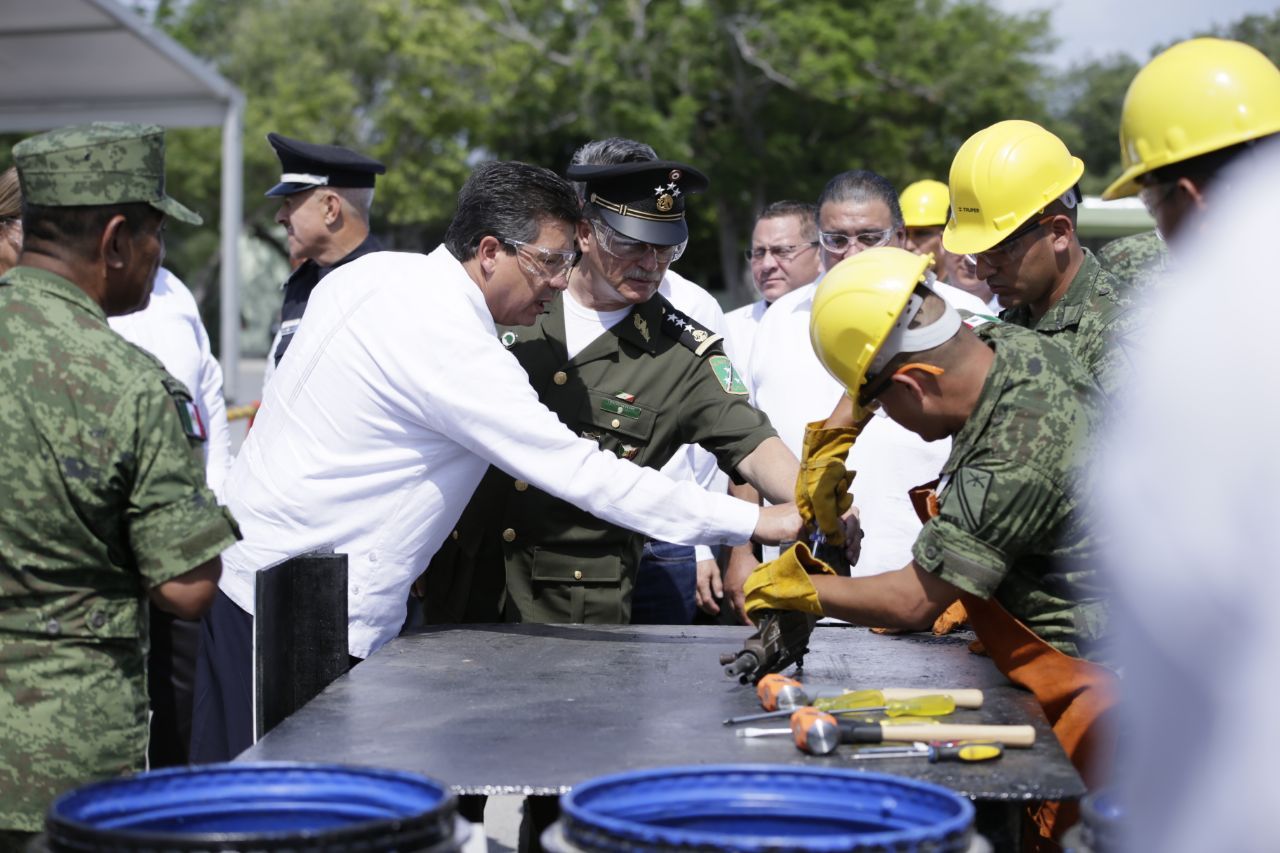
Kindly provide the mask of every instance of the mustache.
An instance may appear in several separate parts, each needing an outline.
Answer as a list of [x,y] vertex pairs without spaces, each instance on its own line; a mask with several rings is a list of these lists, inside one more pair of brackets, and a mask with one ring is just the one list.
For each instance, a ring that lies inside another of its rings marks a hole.
[[629,270],[624,274],[626,278],[642,280],[651,283],[660,282],[662,278],[662,274],[656,271],[649,271],[639,267],[636,267]]

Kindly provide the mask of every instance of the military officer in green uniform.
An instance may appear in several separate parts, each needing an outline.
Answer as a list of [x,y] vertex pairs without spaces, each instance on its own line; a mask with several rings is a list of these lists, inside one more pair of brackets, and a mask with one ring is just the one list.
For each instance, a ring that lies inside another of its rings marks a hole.
[[56,794],[89,781],[143,769],[148,739],[146,677],[147,599],[181,618],[196,619],[215,594],[221,551],[236,540],[236,525],[207,487],[191,395],[155,359],[111,330],[106,318],[145,307],[156,270],[163,258],[165,218],[198,224],[200,218],[164,193],[164,132],[155,126],[102,123],[50,132],[21,142],[13,151],[23,191],[25,244],[17,265],[0,283],[0,484],[0,807],[0,848],[42,828],[44,812]]
[[[774,503],[790,502],[798,464],[762,414],[748,403],[746,388],[715,335],[686,316],[658,292],[669,264],[679,257],[689,236],[684,216],[686,197],[705,189],[708,180],[693,167],[648,157],[624,162],[571,166],[566,176],[580,183],[584,217],[577,230],[582,259],[570,277],[568,290],[553,301],[534,325],[501,329],[501,340],[526,370],[542,401],[572,429],[635,464],[659,468],[684,444],[699,444],[714,454],[722,470],[751,482]],[[605,522],[491,468],[459,522],[454,536],[434,558],[425,578],[425,605],[429,622],[509,620],[531,622],[628,623],[631,595],[644,537]],[[501,405],[501,389],[494,389],[494,405]]]
[[1128,367],[1123,347],[1116,345],[1132,324],[1115,280],[1079,241],[1076,228],[1083,161],[1073,156],[1059,138],[1031,121],[1003,121],[977,132],[962,145],[953,161],[949,180],[953,211],[942,236],[946,250],[967,255],[1003,307],[1001,320],[1053,336],[1072,351],[1109,396],[1122,383]]

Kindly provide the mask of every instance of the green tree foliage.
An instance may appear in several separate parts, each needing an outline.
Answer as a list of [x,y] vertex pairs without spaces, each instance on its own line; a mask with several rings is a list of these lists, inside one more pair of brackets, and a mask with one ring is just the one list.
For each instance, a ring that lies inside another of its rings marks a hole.
[[1141,65],[1127,55],[1116,55],[1106,59],[1075,64],[1063,74],[1058,93],[1062,106],[1055,118],[1049,125],[1064,141],[1072,152],[1084,161],[1086,169],[1081,185],[1085,194],[1098,195],[1120,173],[1119,122],[1124,97],[1128,87]]
[[[872,168],[900,184],[926,176],[944,178],[952,154],[967,134],[1011,115],[1044,121],[1045,75],[1037,59],[1050,45],[1045,14],[1006,15],[982,0],[662,0],[475,0],[372,0],[358,5],[342,0],[172,0],[156,9],[156,20],[188,48],[211,61],[246,94],[246,219],[252,231],[279,240],[271,205],[259,194],[276,179],[277,161],[263,139],[267,131],[357,147],[388,163],[375,205],[375,228],[400,248],[425,249],[437,242],[452,212],[456,191],[476,161],[489,158],[522,159],[562,171],[575,147],[592,138],[618,134],[650,142],[664,158],[687,160],[710,174],[713,188],[690,208],[694,236],[680,270],[707,285],[736,287],[735,302],[748,299],[740,256],[755,214],[765,203],[782,198],[814,199],[830,176],[849,168]],[[208,215],[217,216],[217,134],[193,131],[175,138],[175,156],[202,161],[208,168],[184,169],[180,189]]]

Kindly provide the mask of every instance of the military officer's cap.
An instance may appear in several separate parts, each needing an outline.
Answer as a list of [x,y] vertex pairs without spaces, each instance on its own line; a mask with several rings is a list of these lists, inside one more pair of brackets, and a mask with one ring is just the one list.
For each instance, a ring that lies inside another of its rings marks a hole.
[[12,149],[24,199],[31,204],[53,207],[100,206],[134,203],[146,203],[170,217],[191,224],[201,224],[202,217],[165,194],[164,129],[157,125],[111,122],[98,123],[60,128],[22,141]]
[[585,183],[584,197],[589,213],[594,212],[608,225],[626,237],[651,244],[665,246],[677,245],[688,240],[688,228],[685,219],[685,199],[688,194],[706,191],[709,184],[707,177],[692,167],[671,161],[651,160],[612,165],[571,165],[565,174],[568,179]]
[[360,188],[374,187],[376,175],[385,173],[386,167],[379,161],[341,146],[303,142],[273,132],[266,136],[281,163],[282,173],[279,183],[266,192],[266,196],[284,196],[321,186]]

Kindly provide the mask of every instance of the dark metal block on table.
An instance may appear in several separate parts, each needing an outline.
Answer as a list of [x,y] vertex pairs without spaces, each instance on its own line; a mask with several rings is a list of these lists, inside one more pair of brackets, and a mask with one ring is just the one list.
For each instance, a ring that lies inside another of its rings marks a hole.
[[329,551],[314,551],[288,560],[257,573],[255,595],[255,710],[255,728],[260,737],[295,712],[349,669],[348,642],[347,556]]

